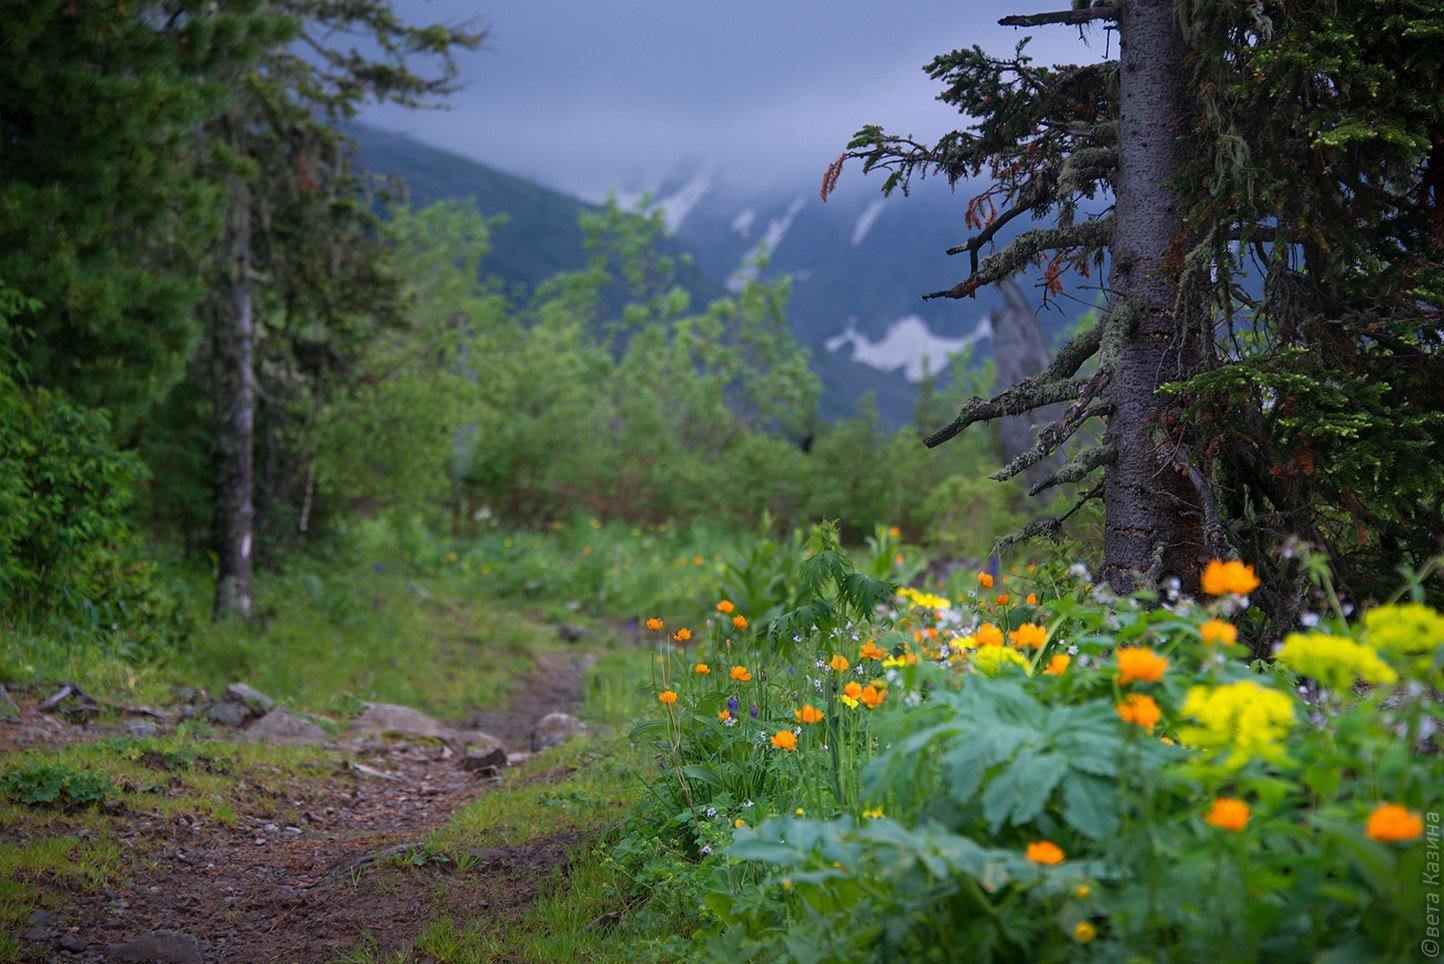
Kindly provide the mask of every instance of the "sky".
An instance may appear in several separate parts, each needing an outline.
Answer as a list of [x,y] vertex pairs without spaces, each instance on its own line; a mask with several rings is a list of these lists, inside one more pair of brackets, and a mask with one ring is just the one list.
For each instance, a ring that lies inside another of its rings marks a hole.
[[[634,190],[658,186],[667,176],[707,167],[718,180],[761,187],[819,179],[857,129],[868,122],[930,140],[960,125],[957,113],[934,100],[940,87],[921,70],[937,54],[976,43],[995,53],[1006,54],[1025,32],[996,25],[998,16],[1067,7],[1063,0],[1020,0],[1015,6],[971,0],[912,0],[898,5],[872,0],[733,0],[729,3],[660,0],[396,0],[396,10],[415,23],[475,23],[489,31],[484,47],[459,58],[463,89],[452,96],[450,111],[413,111],[383,105],[362,111],[361,120],[592,200],[615,188]],[[1076,27],[1036,27],[1030,51],[1037,60],[1087,62],[1102,54],[1103,32],[1090,33],[1091,49],[1080,43]]]

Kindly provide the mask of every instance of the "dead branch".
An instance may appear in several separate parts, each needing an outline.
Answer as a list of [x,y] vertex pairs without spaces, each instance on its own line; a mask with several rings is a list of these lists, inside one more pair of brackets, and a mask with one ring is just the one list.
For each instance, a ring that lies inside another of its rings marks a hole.
[[1029,27],[1058,24],[1069,25],[1079,25],[1099,20],[1117,21],[1121,11],[1116,7],[1092,7],[1080,9],[1029,15],[1015,15],[1002,18],[998,21],[999,25],[1017,27]]
[[1113,446],[1105,444],[1086,449],[1076,455],[1055,472],[1040,480],[1030,488],[1029,495],[1034,496],[1047,489],[1060,484],[1077,483],[1098,468],[1107,464],[1115,458],[1117,452]]

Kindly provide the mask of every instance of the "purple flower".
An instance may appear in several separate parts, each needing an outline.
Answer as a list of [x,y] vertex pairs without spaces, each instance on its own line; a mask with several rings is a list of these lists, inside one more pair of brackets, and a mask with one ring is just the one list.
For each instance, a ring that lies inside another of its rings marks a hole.
[[749,713],[752,718],[756,719],[759,715],[758,707],[754,704],[749,706]]
[[736,715],[740,707],[739,700],[732,698],[727,701],[728,708],[732,715]]

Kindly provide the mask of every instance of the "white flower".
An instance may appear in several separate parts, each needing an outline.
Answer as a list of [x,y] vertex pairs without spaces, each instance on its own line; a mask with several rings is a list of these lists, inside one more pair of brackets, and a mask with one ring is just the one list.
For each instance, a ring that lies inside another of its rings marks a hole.
[[703,845],[700,849],[700,853],[704,856],[712,854],[712,848],[708,845]]
[[1320,617],[1317,613],[1309,612],[1305,612],[1300,615],[1300,623],[1306,628],[1311,628],[1317,625],[1320,621]]

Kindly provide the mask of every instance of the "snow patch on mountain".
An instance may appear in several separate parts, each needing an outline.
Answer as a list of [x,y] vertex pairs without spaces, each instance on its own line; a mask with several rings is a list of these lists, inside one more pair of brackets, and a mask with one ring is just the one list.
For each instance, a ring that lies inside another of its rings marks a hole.
[[664,219],[669,233],[675,234],[678,229],[687,216],[704,196],[712,190],[713,178],[711,170],[703,168],[688,183],[674,193],[658,201],[664,212]]
[[830,352],[841,353],[850,346],[850,357],[854,360],[883,371],[901,371],[909,381],[918,382],[928,373],[936,374],[946,368],[951,356],[972,344],[991,335],[991,325],[986,316],[969,333],[957,338],[948,338],[933,333],[924,320],[916,315],[908,315],[894,322],[880,340],[874,341],[857,331],[854,317],[843,332],[826,340],[825,347]]
[[758,274],[756,259],[759,254],[764,251],[770,256],[774,255],[778,247],[790,229],[796,217],[805,205],[805,198],[799,196],[791,202],[784,214],[770,220],[762,238],[756,246],[744,257],[742,265],[733,273],[726,283],[727,290],[734,294],[740,293]]
[[756,209],[748,208],[738,214],[731,223],[731,230],[743,238],[748,237],[757,217]]
[[851,244],[854,248],[859,246],[875,224],[883,210],[885,201],[880,198],[872,201],[863,211],[856,222],[851,238]]

